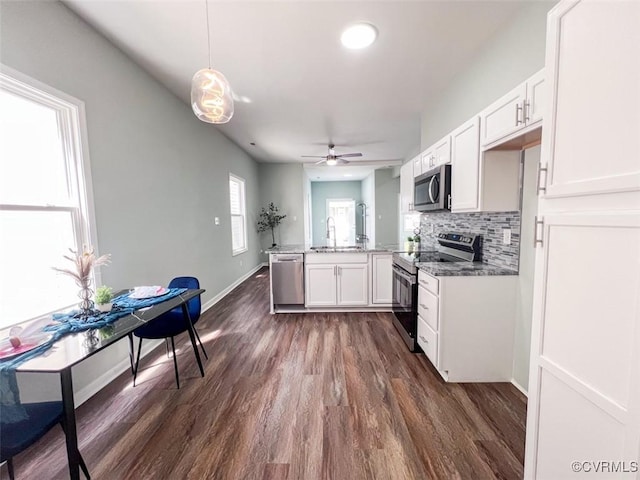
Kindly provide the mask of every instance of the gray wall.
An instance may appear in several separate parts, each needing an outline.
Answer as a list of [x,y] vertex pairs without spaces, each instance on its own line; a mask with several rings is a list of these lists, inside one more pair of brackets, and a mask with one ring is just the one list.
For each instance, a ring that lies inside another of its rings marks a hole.
[[538,209],[538,201],[536,185],[538,164],[540,160],[540,146],[525,150],[525,156],[522,197],[522,212],[521,216],[522,224],[520,243],[520,251],[516,324],[515,328],[513,378],[524,390],[528,390],[532,317],[533,309],[533,284],[535,269],[535,249],[533,245],[533,230],[532,226]]
[[492,38],[474,58],[466,69],[454,79],[446,90],[424,106],[422,117],[421,140],[422,151],[469,119],[533,74],[544,67],[546,20],[547,13],[556,2],[535,1],[529,3],[519,14]]
[[[248,252],[234,257],[231,253],[228,174],[232,172],[246,179],[248,223],[254,222],[258,203],[258,164],[213,127],[197,120],[188,106],[178,99],[120,51],[59,2],[0,2],[0,38],[2,63],[85,102],[99,247],[102,253],[112,253],[112,264],[103,270],[103,283],[117,288],[148,284],[164,284],[177,275],[196,275],[206,290],[203,301],[209,300],[259,263],[259,244],[256,230],[249,227]],[[127,357],[127,346],[122,342],[74,368],[76,390],[82,389],[99,375]],[[221,217],[221,226],[214,226],[214,216]]]
[[380,169],[375,171],[375,238],[376,244],[383,245],[388,245],[397,244],[398,230],[398,224],[400,181],[400,177],[393,177],[394,171],[390,168]]
[[[311,182],[312,220],[313,245],[326,245],[326,220],[327,216],[326,207],[326,200],[330,198],[338,198],[343,199],[347,198],[354,199],[356,204],[361,201],[361,181],[335,181],[331,182]],[[358,212],[356,211],[356,217]]]
[[[305,174],[302,164],[275,164],[263,163],[259,165],[260,183],[260,207],[266,207],[271,201],[278,207],[281,214],[286,214],[287,216],[276,230],[276,243],[282,245],[305,244],[304,206]],[[263,250],[271,247],[272,239],[270,231],[260,234],[261,245]],[[255,231],[256,227],[255,223],[249,228]],[[264,261],[268,261],[264,255]]]

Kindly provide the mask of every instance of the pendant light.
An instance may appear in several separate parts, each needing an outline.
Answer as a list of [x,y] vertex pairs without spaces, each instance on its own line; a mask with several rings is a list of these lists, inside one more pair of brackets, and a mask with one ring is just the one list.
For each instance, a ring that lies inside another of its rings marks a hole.
[[203,122],[218,124],[223,124],[228,122],[232,117],[234,113],[234,105],[231,88],[225,76],[221,73],[211,68],[211,48],[208,5],[208,0],[205,0],[206,9],[207,31],[209,62],[209,67],[199,70],[193,77],[191,87],[191,103],[194,114]]

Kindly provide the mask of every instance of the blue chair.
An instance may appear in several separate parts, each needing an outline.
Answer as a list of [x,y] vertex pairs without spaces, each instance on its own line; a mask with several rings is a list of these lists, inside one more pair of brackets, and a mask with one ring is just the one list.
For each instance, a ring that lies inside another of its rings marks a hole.
[[[60,424],[66,433],[63,417],[63,406],[61,401],[52,402],[30,403],[22,404],[28,416],[25,420],[10,424],[0,423],[0,463],[7,461],[8,472],[10,479],[14,480],[13,457],[32,445],[57,424]],[[82,457],[78,452],[80,459],[80,466],[87,479],[90,479],[90,474]]]
[[[174,340],[175,336],[188,330],[188,324],[183,314],[182,307],[178,307],[155,319],[147,324],[134,330],[133,335],[139,338],[138,350],[134,368],[133,367],[134,387],[140,358],[141,347],[143,339],[170,339],[173,357],[177,388],[180,389],[178,368]],[[196,323],[200,317],[201,309],[201,300],[199,295],[187,302],[187,308],[191,322],[194,326],[194,331],[197,341],[200,345],[206,359],[209,359],[195,327]],[[169,288],[181,288],[196,289],[200,288],[198,279],[194,277],[176,277],[169,284]],[[192,343],[194,350],[197,350],[197,345]],[[196,355],[201,371],[202,367]]]

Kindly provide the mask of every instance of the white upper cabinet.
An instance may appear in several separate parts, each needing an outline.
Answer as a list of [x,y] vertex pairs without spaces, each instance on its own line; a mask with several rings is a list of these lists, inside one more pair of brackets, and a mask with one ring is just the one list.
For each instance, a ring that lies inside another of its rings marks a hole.
[[421,155],[417,155],[412,161],[413,165],[413,174],[415,178],[423,173],[424,173],[422,167],[422,159]]
[[452,184],[451,189],[451,210],[455,212],[477,210],[478,206],[479,174],[479,134],[480,122],[479,117],[475,117],[451,133]]
[[481,143],[483,147],[491,144],[518,132],[537,127],[542,119],[542,113],[544,102],[545,77],[544,70],[539,72],[485,109],[481,114]]
[[451,162],[451,136],[448,135],[430,147],[421,154],[421,158],[422,174],[437,167]]
[[[617,4],[582,2],[572,7],[562,15],[562,22],[549,22],[547,42],[547,58],[554,60],[547,65],[549,91],[553,92],[548,113],[545,117],[545,131],[549,132],[548,141],[543,144],[543,156],[546,160],[547,178],[542,174],[543,188],[546,180],[546,197],[560,197],[640,190],[640,1]],[[580,48],[580,54],[575,54],[576,48]]]
[[421,169],[422,173],[426,173],[433,168],[434,158],[433,151],[432,149],[428,149],[421,154]]
[[414,195],[414,176],[413,172],[414,164],[413,160],[411,160],[402,165],[400,172],[400,182],[401,204],[401,211],[404,215],[413,211]]

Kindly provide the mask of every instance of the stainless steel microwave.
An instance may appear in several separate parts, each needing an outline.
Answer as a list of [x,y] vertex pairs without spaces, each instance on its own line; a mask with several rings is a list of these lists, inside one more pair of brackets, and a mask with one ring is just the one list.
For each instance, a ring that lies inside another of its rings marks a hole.
[[451,165],[445,164],[415,178],[414,183],[414,210],[421,212],[425,212],[447,210],[451,210]]

